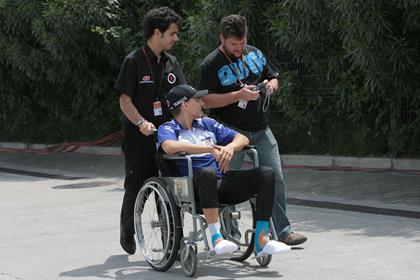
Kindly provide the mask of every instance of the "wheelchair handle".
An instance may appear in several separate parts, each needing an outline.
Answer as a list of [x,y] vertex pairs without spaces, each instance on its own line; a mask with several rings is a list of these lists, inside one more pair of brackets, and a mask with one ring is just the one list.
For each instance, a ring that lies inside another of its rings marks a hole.
[[255,149],[255,146],[253,145],[247,145],[242,149],[244,150],[248,150]]

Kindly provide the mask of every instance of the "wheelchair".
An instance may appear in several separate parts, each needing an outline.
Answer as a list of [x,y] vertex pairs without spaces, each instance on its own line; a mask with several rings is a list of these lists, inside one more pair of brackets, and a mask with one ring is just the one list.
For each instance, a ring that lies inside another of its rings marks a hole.
[[[136,199],[134,213],[135,234],[138,246],[147,263],[156,271],[165,271],[171,268],[177,258],[179,258],[184,275],[191,277],[195,275],[197,268],[197,243],[203,241],[206,258],[219,258],[210,247],[206,232],[207,224],[200,208],[199,203],[195,198],[193,183],[192,159],[189,154],[166,155],[161,152],[156,153],[160,177],[152,177],[145,181]],[[255,196],[247,201],[236,205],[220,204],[219,211],[220,231],[224,238],[238,245],[238,250],[232,255],[222,257],[241,262],[247,259],[254,251],[254,240],[256,219],[255,214]],[[179,159],[188,161],[188,176],[182,177],[173,177],[168,166],[168,162]],[[258,154],[254,147],[246,147],[243,151],[252,159],[253,167],[258,167]],[[187,236],[183,236],[184,217],[187,212],[192,218],[192,229]],[[261,266],[267,266],[271,261],[271,254],[255,258]],[[270,220],[269,232],[270,238],[277,239],[272,220]]]

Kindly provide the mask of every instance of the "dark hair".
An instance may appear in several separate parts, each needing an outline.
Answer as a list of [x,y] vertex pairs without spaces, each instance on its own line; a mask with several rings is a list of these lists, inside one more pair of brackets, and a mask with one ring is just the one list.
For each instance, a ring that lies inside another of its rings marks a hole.
[[228,16],[227,16],[222,19],[220,25],[220,31],[224,38],[234,37],[239,38],[243,38],[247,36],[248,31],[247,22],[245,17],[240,15],[233,14]]
[[166,31],[172,23],[176,23],[180,29],[182,20],[180,16],[173,10],[167,7],[162,7],[160,8],[156,8],[149,11],[146,15],[143,22],[144,26],[144,35],[146,39],[149,39],[153,34],[156,28],[162,33]]
[[177,107],[170,111],[173,116],[174,117],[175,117],[179,116],[181,112],[181,107],[183,106],[178,106],[180,107]]

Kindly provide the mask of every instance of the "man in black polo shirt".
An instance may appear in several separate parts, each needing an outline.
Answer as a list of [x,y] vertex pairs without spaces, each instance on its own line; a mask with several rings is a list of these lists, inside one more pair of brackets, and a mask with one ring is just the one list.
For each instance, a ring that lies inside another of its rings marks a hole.
[[136,249],[134,237],[134,216],[133,218],[135,200],[142,184],[147,178],[159,175],[154,160],[155,149],[155,142],[153,134],[159,125],[169,120],[171,116],[165,101],[167,92],[173,87],[179,84],[184,84],[185,80],[180,65],[175,57],[166,53],[178,40],[178,34],[181,23],[181,17],[174,11],[166,7],[162,7],[148,12],[144,20],[144,35],[147,42],[143,47],[130,53],[126,56],[120,71],[115,87],[119,95],[120,108],[123,113],[122,121],[123,133],[122,149],[125,156],[125,167],[126,173],[124,185],[125,191],[121,210],[120,231],[120,243],[123,249],[129,254],[134,254]]
[[[265,88],[266,94],[270,95],[279,90],[278,71],[258,48],[247,44],[247,25],[245,17],[238,15],[230,15],[223,18],[220,25],[221,32],[220,37],[221,45],[207,56],[201,64],[200,68],[198,89],[209,89],[209,94],[202,98],[207,108],[211,108],[211,116],[249,138],[250,144],[255,146],[259,155],[260,165],[271,167],[276,176],[275,198],[272,216],[279,240],[289,245],[296,245],[304,243],[307,239],[304,235],[294,232],[286,214],[285,191],[281,162],[277,142],[270,129],[264,114],[264,99],[256,89],[256,84],[263,83]],[[236,168],[240,166],[242,159],[238,158],[231,160],[231,167]]]

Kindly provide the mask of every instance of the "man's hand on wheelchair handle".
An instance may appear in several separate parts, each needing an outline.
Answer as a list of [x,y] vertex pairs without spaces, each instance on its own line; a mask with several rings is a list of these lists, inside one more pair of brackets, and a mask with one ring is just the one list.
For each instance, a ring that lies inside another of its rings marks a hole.
[[139,127],[139,131],[146,136],[149,136],[153,134],[156,130],[156,129],[153,123],[149,122],[145,120]]
[[229,166],[230,160],[231,160],[234,153],[234,148],[229,145],[225,146],[214,145],[212,146],[214,151],[213,156],[215,156],[216,160],[219,164],[219,166],[222,172],[226,172],[229,170]]

